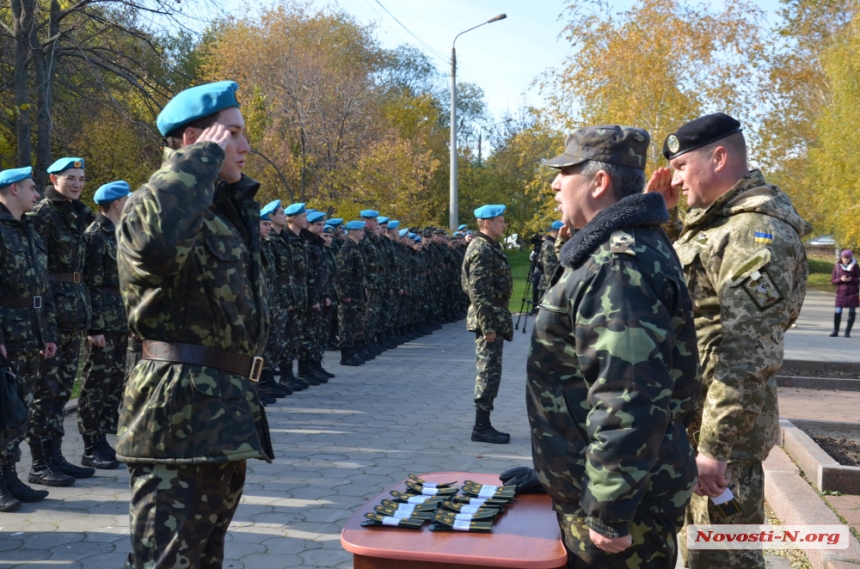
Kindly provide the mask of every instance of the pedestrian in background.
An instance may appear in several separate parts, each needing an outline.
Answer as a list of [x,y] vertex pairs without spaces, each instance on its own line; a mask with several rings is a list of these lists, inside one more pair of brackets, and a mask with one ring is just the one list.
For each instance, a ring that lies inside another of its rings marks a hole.
[[849,337],[856,317],[856,309],[860,303],[858,296],[860,292],[860,270],[851,250],[846,250],[841,251],[841,259],[834,267],[832,274],[832,284],[836,286],[836,295],[834,319],[834,328],[830,336],[836,338],[839,334],[843,309],[848,308],[849,312],[845,332],[845,337]]

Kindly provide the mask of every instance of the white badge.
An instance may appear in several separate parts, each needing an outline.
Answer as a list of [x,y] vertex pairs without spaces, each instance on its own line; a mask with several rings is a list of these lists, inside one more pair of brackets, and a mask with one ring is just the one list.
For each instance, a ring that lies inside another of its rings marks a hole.
[[430,482],[426,482],[424,483],[423,484],[423,488],[437,488],[439,484]]
[[407,503],[412,504],[422,504],[426,502],[429,498],[429,496],[415,496],[408,498]]
[[393,517],[389,516],[385,516],[382,521],[383,525],[390,526],[398,526],[400,522],[400,519]]
[[434,488],[430,488],[424,487],[422,490],[422,494],[428,496],[436,496],[438,493],[438,489]]
[[481,506],[473,505],[465,505],[461,507],[460,512],[463,514],[473,514],[477,513],[477,512],[480,507]]
[[394,513],[392,517],[403,519],[411,517],[416,508],[416,504],[401,504]]
[[478,498],[471,498],[469,501],[469,505],[480,506],[484,505],[486,501],[486,499]]
[[461,513],[455,515],[455,520],[470,521],[472,521],[473,517],[473,515],[468,513]]
[[468,531],[470,528],[470,522],[463,520],[455,520],[452,526],[454,530],[464,531]]
[[479,497],[488,498],[493,497],[499,487],[498,486],[484,485],[479,492]]

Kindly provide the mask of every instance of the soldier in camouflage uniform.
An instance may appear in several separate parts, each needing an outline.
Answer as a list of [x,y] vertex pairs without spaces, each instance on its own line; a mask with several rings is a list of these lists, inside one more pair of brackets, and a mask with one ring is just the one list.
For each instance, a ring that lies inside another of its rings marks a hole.
[[292,394],[292,387],[276,383],[275,376],[284,340],[283,333],[287,309],[283,294],[284,288],[278,281],[278,264],[274,247],[277,241],[269,238],[272,233],[273,217],[283,217],[283,209],[280,204],[280,200],[274,200],[261,208],[259,225],[262,258],[267,287],[267,304],[269,308],[270,327],[264,354],[263,371],[257,386],[263,406],[275,403],[276,399]]
[[[291,282],[293,303],[295,307],[288,325],[286,344],[280,364],[283,378],[292,376],[293,363],[299,356],[308,309],[308,284],[310,271],[307,241],[302,236],[302,231],[307,229],[308,224],[305,203],[294,203],[285,208],[287,226],[282,233],[288,248],[292,265]],[[303,384],[318,386],[321,382],[318,375],[300,367],[297,377]]]
[[662,198],[644,194],[646,155],[650,139],[646,130],[608,125],[578,129],[569,139],[564,153],[544,164],[560,170],[552,185],[565,223],[580,231],[563,247],[560,258],[564,271],[557,271],[544,297],[535,323],[527,366],[527,405],[532,434],[533,460],[539,479],[552,498],[569,556],[569,567],[674,569],[678,552],[676,539],[696,476],[694,453],[686,432],[696,410],[701,389],[691,300],[679,262],[660,224],[669,219]]
[[[52,185],[46,189],[45,198],[39,202],[34,210],[34,227],[47,246],[49,278],[54,297],[59,332],[56,357],[42,361],[40,372],[43,378],[37,388],[32,407],[30,447],[35,456],[50,454],[49,461],[64,474],[77,478],[88,478],[96,472],[93,468],[84,468],[71,464],[63,457],[61,449],[64,430],[65,405],[70,399],[78,369],[83,340],[89,327],[92,314],[90,296],[82,277],[86,255],[85,230],[95,218],[89,208],[79,200],[85,181],[84,162],[81,158],[67,157],[58,160],[48,168]],[[51,483],[39,470],[31,469],[29,480],[35,483]],[[51,472],[50,466],[45,472]]]
[[513,341],[513,322],[508,306],[512,290],[512,276],[508,260],[499,243],[505,231],[504,205],[485,205],[475,210],[479,231],[467,250],[462,267],[461,282],[463,290],[467,291],[470,301],[467,319],[467,330],[474,332],[476,340],[477,372],[474,395],[476,418],[471,440],[503,445],[509,442],[511,435],[496,430],[491,424],[490,415],[494,408],[493,402],[498,392],[501,380],[504,340]]
[[[662,192],[670,209],[675,207],[682,191],[690,208],[685,217],[681,234],[675,245],[697,308],[695,314],[705,390],[699,414],[689,431],[697,442],[699,483],[687,514],[687,524],[764,524],[764,480],[762,465],[779,434],[776,374],[783,360],[784,333],[797,318],[805,295],[808,269],[801,238],[812,230],[794,208],[789,197],[778,188],[766,183],[760,171],[748,169],[746,146],[739,121],[719,112],[689,122],[667,138],[662,149],[675,173],[663,168],[654,173],[648,190]],[[689,550],[684,560],[693,569],[728,568],[763,569],[765,565],[761,550]],[[708,498],[719,496],[727,486],[739,501],[741,512],[730,517],[723,515]]]
[[366,278],[369,295],[364,306],[362,341],[360,352],[365,359],[372,359],[382,353],[383,349],[377,342],[377,336],[381,322],[381,312],[384,295],[387,290],[385,278],[385,262],[381,248],[378,221],[379,212],[372,210],[362,210],[359,215],[365,223],[365,237],[360,243],[365,257],[367,274]]
[[341,365],[356,366],[364,364],[366,360],[359,354],[363,339],[363,318],[368,297],[368,292],[365,284],[367,280],[367,265],[365,256],[360,244],[365,237],[365,221],[351,221],[346,225],[349,232],[337,256],[336,286],[338,294],[341,359]]
[[131,331],[143,339],[143,355],[128,380],[120,416],[116,456],[128,464],[131,476],[130,528],[132,549],[126,567],[138,569],[157,567],[222,567],[226,532],[241,498],[248,459],[272,460],[273,455],[265,413],[253,384],[259,377],[269,324],[259,236],[259,208],[253,199],[260,185],[241,174],[248,150],[244,122],[235,97],[236,82],[224,81],[191,88],[174,97],[158,116],[158,127],[168,143],[162,167],[128,201],[118,229],[118,270]]
[[299,353],[299,377],[304,378],[312,376],[321,384],[336,376],[322,367],[321,357],[323,352],[320,343],[322,334],[323,316],[323,309],[331,304],[331,300],[328,296],[328,275],[325,256],[325,242],[321,236],[325,223],[325,214],[320,211],[312,211],[307,214],[308,227],[300,232],[306,244],[308,253],[308,295],[307,306]]
[[116,263],[117,254],[116,227],[130,191],[128,182],[116,181],[101,186],[93,197],[100,211],[95,220],[87,229],[85,235],[87,247],[84,279],[92,300],[93,316],[88,336],[91,346],[84,366],[79,400],[78,429],[84,441],[85,451],[81,463],[98,469],[113,469],[120,465],[115,459],[115,452],[106,441],[107,427],[115,423],[115,419],[105,420],[106,416],[119,413],[119,407],[107,408],[113,400],[111,390],[123,387],[128,339],[127,319],[120,294],[118,271]]
[[[47,250],[41,238],[34,230],[32,218],[24,214],[31,211],[39,198],[30,166],[0,172],[0,355],[12,365],[23,382],[22,389],[28,406],[32,406],[33,394],[40,379],[39,370],[41,358],[52,358],[56,350],[57,333],[52,293],[47,278]],[[20,458],[19,445],[27,433],[28,421],[13,430],[0,430],[0,512],[16,511],[23,502],[36,502],[48,496],[48,491],[32,489],[17,478],[16,463]],[[54,476],[71,484],[75,480],[57,471]]]
[[326,224],[321,235],[325,243],[324,251],[327,279],[327,287],[324,295],[329,299],[328,305],[323,308],[321,330],[321,335],[318,343],[319,349],[318,360],[321,361],[325,353],[335,341],[336,335],[332,336],[332,327],[336,320],[338,302],[337,297],[336,281],[337,265],[337,257],[332,245],[335,228],[327,223]]
[[539,298],[542,298],[548,288],[553,277],[559,265],[559,261],[558,256],[555,251],[555,242],[563,223],[558,220],[552,224],[550,233],[543,242],[540,250],[538,262],[542,269],[542,275],[538,286]]

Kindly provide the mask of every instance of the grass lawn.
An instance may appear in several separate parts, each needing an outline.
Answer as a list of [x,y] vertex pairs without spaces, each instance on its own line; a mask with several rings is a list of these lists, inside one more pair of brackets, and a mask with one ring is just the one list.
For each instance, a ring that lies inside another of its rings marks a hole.
[[832,272],[835,262],[832,256],[821,257],[819,256],[812,257],[808,258],[809,269],[808,288],[827,293],[835,296],[835,291],[836,287],[832,284],[831,279]]

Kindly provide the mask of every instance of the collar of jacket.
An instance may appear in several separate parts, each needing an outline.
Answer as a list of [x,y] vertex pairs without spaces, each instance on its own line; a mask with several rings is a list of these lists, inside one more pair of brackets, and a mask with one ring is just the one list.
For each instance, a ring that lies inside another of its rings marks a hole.
[[23,221],[27,218],[26,214],[22,215],[21,220],[16,219],[2,202],[0,202],[0,220],[5,221],[12,221],[16,222]]
[[489,245],[497,249],[501,250],[501,245],[495,240],[479,231],[476,231],[473,235],[473,239],[482,239],[486,241]]
[[102,230],[106,232],[115,232],[115,225],[111,220],[101,213],[96,214],[96,223],[98,223]]
[[560,258],[561,264],[566,267],[573,267],[577,265],[607,240],[613,232],[619,229],[641,226],[659,226],[669,220],[669,215],[662,195],[655,193],[629,196],[600,211],[587,225],[577,232],[562,248]]
[[52,203],[56,207],[64,207],[64,204],[68,204],[72,211],[78,216],[84,215],[85,216],[90,212],[89,208],[79,199],[70,201],[56,190],[54,186],[47,186],[45,193],[45,199]]

